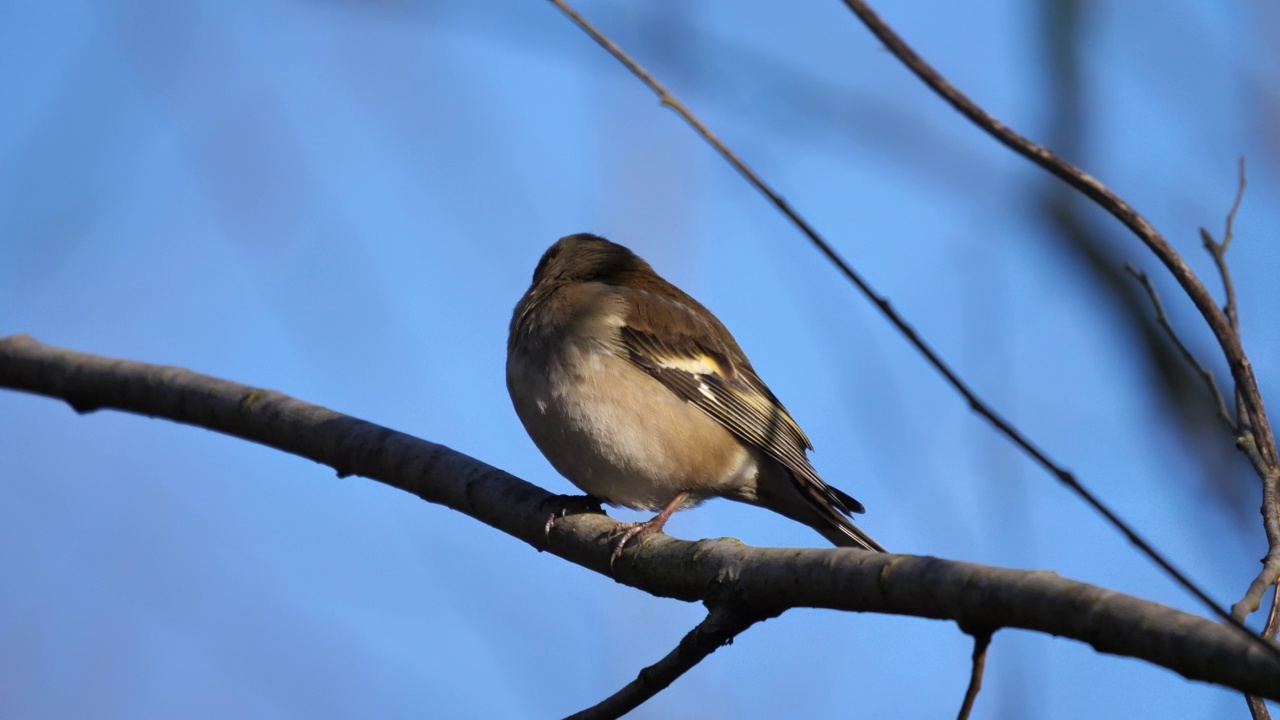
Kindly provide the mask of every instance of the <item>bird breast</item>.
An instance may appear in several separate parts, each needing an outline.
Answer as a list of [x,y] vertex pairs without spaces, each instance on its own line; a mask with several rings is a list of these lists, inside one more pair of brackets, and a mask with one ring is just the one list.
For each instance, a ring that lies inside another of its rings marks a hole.
[[515,409],[531,438],[556,469],[581,490],[607,502],[636,509],[658,510],[680,492],[690,490],[692,505],[714,494],[752,501],[759,457],[716,421],[610,350],[602,340],[580,340],[542,349],[543,363],[532,360],[535,354],[513,349],[508,358],[507,381]]

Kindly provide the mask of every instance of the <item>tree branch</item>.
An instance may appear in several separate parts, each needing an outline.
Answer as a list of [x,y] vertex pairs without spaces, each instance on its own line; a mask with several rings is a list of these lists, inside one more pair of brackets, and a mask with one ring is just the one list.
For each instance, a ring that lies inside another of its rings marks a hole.
[[448,448],[267,390],[222,380],[179,368],[108,358],[48,346],[22,335],[0,338],[0,386],[65,400],[79,412],[110,408],[202,427],[273,447],[333,467],[342,475],[361,475],[469,515],[532,546],[656,596],[713,603],[732,596],[744,613],[765,617],[791,607],[808,607],[953,620],[965,627],[1016,627],[1079,640],[1102,652],[1144,659],[1189,677],[1280,701],[1280,663],[1270,651],[1234,629],[1178,610],[1041,571],[1021,571],[926,557],[862,552],[845,548],[821,549],[754,548],[729,539],[686,542],[663,536],[651,538],[623,554],[610,576],[610,534],[618,523],[601,514],[578,514],[559,520],[548,537],[545,505],[557,496]]
[[[1239,420],[1237,446],[1246,456],[1263,482],[1263,499],[1261,507],[1264,529],[1268,542],[1268,552],[1263,561],[1263,568],[1251,584],[1244,597],[1232,607],[1232,614],[1242,620],[1258,609],[1266,589],[1280,580],[1280,489],[1280,465],[1268,464],[1257,444],[1252,419],[1245,412],[1243,398],[1237,387],[1236,401]],[[1223,311],[1238,337],[1240,330],[1236,296],[1231,274],[1225,256],[1233,237],[1234,223],[1247,186],[1245,159],[1241,157],[1239,163],[1239,174],[1236,194],[1225,221],[1224,233],[1220,242],[1216,241],[1207,229],[1202,227],[1199,232],[1204,246],[1211,256],[1220,274],[1226,298]],[[1280,607],[1280,594],[1273,594],[1272,606],[1263,633],[1264,637],[1275,637],[1280,625],[1277,621]],[[1259,715],[1255,710],[1255,717],[1269,717],[1269,714]]]
[[1001,143],[1030,160],[1084,194],[1130,229],[1165,265],[1196,306],[1218,341],[1249,414],[1257,428],[1259,448],[1268,465],[1280,464],[1273,435],[1251,364],[1231,323],[1202,283],[1172,246],[1143,216],[1100,182],[1046,148],[1031,141],[1006,126],[963,94],[918,55],[862,0],[842,0],[885,47],[938,95],[968,119]]
[[658,662],[641,670],[637,678],[613,695],[594,706],[569,716],[565,720],[612,720],[623,716],[664,689],[714,651],[733,642],[734,638],[756,623],[767,618],[742,612],[732,605],[720,604],[713,607],[706,618],[687,634],[671,652]]
[[1225,259],[1225,255],[1233,237],[1234,222],[1242,201],[1247,184],[1245,168],[1245,160],[1243,156],[1239,159],[1239,172],[1236,196],[1226,218],[1222,242],[1216,242],[1206,228],[1199,228],[1203,244],[1213,259],[1222,279],[1226,301],[1223,310],[1232,328],[1239,333],[1239,324],[1237,306],[1234,286]]
[[[1263,494],[1262,513],[1264,517],[1264,526],[1269,542],[1268,551],[1263,561],[1263,568],[1251,583],[1245,595],[1232,608],[1232,614],[1242,620],[1259,608],[1266,589],[1280,581],[1280,537],[1280,519],[1276,510],[1280,503],[1277,492],[1280,487],[1280,469],[1267,466],[1255,443],[1255,439],[1251,433],[1245,432],[1237,439],[1237,444],[1258,473],[1263,477]],[[1273,606],[1263,633],[1263,637],[1275,637],[1277,626],[1276,600],[1273,596]]]
[[1270,720],[1271,716],[1264,700],[1256,696],[1246,696],[1247,705],[1251,713],[1252,720]]
[[[1242,620],[1257,609],[1267,588],[1275,585],[1280,577],[1280,500],[1277,495],[1280,484],[1280,464],[1268,463],[1258,448],[1253,418],[1248,414],[1243,393],[1238,383],[1235,394],[1238,422],[1237,445],[1246,455],[1263,483],[1263,499],[1261,507],[1264,530],[1268,543],[1268,551],[1263,560],[1263,566],[1242,599],[1232,607],[1232,615]],[[1217,243],[1206,228],[1201,227],[1199,231],[1204,246],[1211,256],[1220,274],[1226,298],[1223,311],[1233,332],[1240,338],[1240,329],[1235,289],[1225,256],[1233,237],[1234,222],[1247,186],[1245,160],[1243,156],[1239,159],[1239,176],[1236,195],[1226,218],[1222,241]],[[1262,633],[1264,638],[1274,638],[1280,628],[1277,618],[1280,610],[1280,593],[1273,593],[1271,608]],[[1245,696],[1253,720],[1270,720],[1271,715],[1262,699],[1255,696]]]
[[[1280,586],[1276,586],[1277,589],[1273,592],[1273,600],[1264,632],[1264,637],[1274,637],[1278,626],[1280,625],[1280,597],[1276,597],[1280,592]],[[1246,695],[1246,701],[1252,716],[1252,720],[1270,720],[1271,716],[1263,698],[1255,695]]]
[[1189,366],[1202,378],[1216,406],[1219,417],[1233,433],[1238,430],[1236,422],[1232,419],[1225,400],[1217,385],[1212,373],[1201,364],[1183,343],[1172,326],[1165,312],[1162,301],[1146,274],[1132,265],[1126,264],[1124,269],[1138,281],[1149,297],[1156,315],[1156,320]]
[[993,632],[989,630],[975,630],[970,632],[974,639],[974,647],[972,659],[971,677],[958,716],[958,720],[968,720],[981,688],[987,652],[991,643]]
[[[1259,461],[1254,463],[1263,484],[1264,501],[1262,511],[1269,547],[1264,567],[1242,601],[1234,605],[1232,615],[1225,615],[1217,604],[1211,605],[1216,613],[1239,628],[1244,627],[1239,611],[1252,605],[1255,610],[1267,583],[1275,584],[1280,553],[1280,491],[1276,488],[1280,473],[1280,454],[1250,362],[1243,349],[1233,286],[1224,258],[1231,239],[1233,224],[1246,187],[1243,157],[1240,162],[1240,177],[1236,198],[1228,215],[1223,241],[1216,244],[1206,230],[1201,230],[1202,239],[1221,273],[1227,297],[1225,308],[1219,308],[1216,301],[1178,253],[1146,219],[1104,185],[1054,153],[1011,130],[963,94],[920,57],[862,0],[843,0],[848,7],[895,56],[946,102],[997,140],[1072,186],[1122,222],[1161,260],[1194,303],[1218,341],[1235,381],[1236,425],[1241,432],[1237,444],[1250,440]],[[1262,638],[1274,638],[1280,629],[1280,589],[1279,585]],[[1270,718],[1264,704],[1255,697],[1247,698],[1254,720]]]

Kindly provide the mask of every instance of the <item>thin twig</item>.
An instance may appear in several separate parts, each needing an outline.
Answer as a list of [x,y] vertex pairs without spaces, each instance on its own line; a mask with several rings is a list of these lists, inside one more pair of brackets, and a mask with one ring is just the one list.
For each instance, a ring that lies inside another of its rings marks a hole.
[[[1268,540],[1268,551],[1263,560],[1263,567],[1250,585],[1244,597],[1232,607],[1232,614],[1242,621],[1260,607],[1262,598],[1269,587],[1275,587],[1280,577],[1280,506],[1276,488],[1280,483],[1280,469],[1274,464],[1268,465],[1257,447],[1253,422],[1246,409],[1244,396],[1237,384],[1235,395],[1239,430],[1236,444],[1246,455],[1262,481],[1263,499],[1261,506],[1265,534]],[[1222,280],[1226,299],[1223,311],[1236,335],[1241,337],[1235,288],[1225,256],[1234,235],[1234,222],[1239,210],[1247,184],[1245,160],[1243,156],[1239,159],[1239,176],[1236,195],[1226,218],[1221,242],[1216,241],[1204,226],[1199,231],[1204,246],[1211,256]],[[1265,638],[1274,638],[1280,626],[1280,593],[1273,593],[1271,607],[1261,635]],[[1254,720],[1270,720],[1271,716],[1262,698],[1246,694],[1247,705]]]
[[[1240,334],[1236,296],[1233,279],[1226,261],[1226,252],[1233,237],[1234,221],[1240,207],[1246,186],[1245,161],[1243,155],[1239,160],[1239,176],[1236,195],[1231,208],[1226,217],[1223,239],[1219,244],[1205,227],[1199,229],[1203,245],[1212,258],[1218,271],[1224,287],[1225,303],[1222,309],[1238,339]],[[1246,430],[1252,427],[1253,422],[1247,411],[1244,395],[1237,384],[1234,394],[1238,427]],[[1269,538],[1273,547],[1280,539],[1269,534]],[[1265,480],[1265,473],[1261,473],[1259,477]],[[1264,507],[1263,511],[1264,517],[1268,511]],[[1271,512],[1280,512],[1279,508]]]
[[[1271,607],[1263,634],[1264,637],[1275,637],[1277,629],[1280,624],[1280,586],[1273,586],[1277,588],[1273,593]],[[1252,720],[1271,720],[1271,715],[1263,698],[1259,696],[1246,694],[1246,700],[1252,716]]]
[[[550,0],[553,4],[656,94],[663,105],[669,107],[691,126],[805,234],[816,247],[859,289],[926,359],[967,401],[972,409],[985,419],[1061,482],[1074,491],[1116,528],[1135,546],[1216,615],[1256,640],[1256,635],[1201,589],[1066,470],[1054,462],[1039,448],[977,396],[892,307],[889,302],[874,291],[794,209],[739,158],[644,68],[563,0]],[[879,24],[907,54],[916,57],[887,27]],[[1109,196],[1109,192],[1098,183],[1076,171]],[[1275,647],[1265,644],[1269,652],[1280,653]],[[861,3],[850,3],[850,7],[864,7]],[[1145,226],[1146,221],[1133,213]],[[1248,369],[1248,378],[1252,381],[1252,372]],[[1041,148],[1043,152],[1056,159],[1052,154]]]
[[1257,696],[1248,695],[1246,699],[1253,720],[1271,720],[1271,716],[1264,700]]
[[1088,197],[1130,229],[1166,266],[1202,314],[1222,349],[1248,412],[1256,427],[1260,448],[1269,465],[1280,464],[1275,442],[1252,367],[1230,322],[1203,284],[1173,247],[1142,215],[1100,182],[1046,148],[1033,142],[1006,126],[963,94],[918,55],[862,0],[842,0],[894,56],[944,100],[976,125],[998,141],[1064,181]]
[[1280,593],[1274,593],[1272,605],[1269,614],[1264,635],[1273,638],[1276,632],[1277,625],[1280,625],[1280,598],[1275,597]]
[[[617,692],[596,705],[569,716],[565,720],[611,720],[623,716],[660,692],[714,651],[733,642],[734,638],[757,622],[768,618],[719,605],[711,610],[708,616],[686,635],[672,651],[656,663],[641,670],[637,677]],[[779,613],[774,612],[767,616],[772,617]]]
[[979,630],[970,632],[974,639],[974,647],[972,655],[972,664],[970,680],[958,716],[958,720],[968,720],[977,697],[981,689],[987,653],[993,634],[992,630]]
[[[1274,463],[1268,464],[1257,446],[1254,422],[1246,412],[1243,394],[1237,384],[1236,401],[1240,430],[1237,445],[1246,455],[1261,479],[1263,488],[1263,498],[1261,509],[1265,534],[1268,540],[1268,551],[1263,560],[1263,567],[1250,585],[1244,597],[1232,607],[1233,616],[1243,620],[1259,608],[1262,599],[1268,587],[1277,587],[1277,591],[1273,592],[1270,610],[1261,635],[1265,638],[1274,638],[1280,629],[1280,587],[1276,586],[1280,578],[1280,468]],[[1234,285],[1225,256],[1234,235],[1234,225],[1247,185],[1245,160],[1243,156],[1239,160],[1238,190],[1226,218],[1222,240],[1217,243],[1206,228],[1199,228],[1204,246],[1213,259],[1223,283],[1226,300],[1223,311],[1236,335],[1241,336]],[[1261,698],[1254,696],[1246,696],[1247,701],[1253,720],[1270,720],[1270,714]]]
[[1243,156],[1239,159],[1239,171],[1237,192],[1230,210],[1226,217],[1224,232],[1222,242],[1216,242],[1206,228],[1200,228],[1202,243],[1213,259],[1223,282],[1226,300],[1223,310],[1232,328],[1239,334],[1238,313],[1234,285],[1225,260],[1225,255],[1232,240],[1234,222],[1242,201],[1246,186],[1245,160]]
[[1234,434],[1237,430],[1237,426],[1230,414],[1224,397],[1217,386],[1213,374],[1199,362],[1181,340],[1173,328],[1166,314],[1160,297],[1146,274],[1132,265],[1126,263],[1125,270],[1136,279],[1146,292],[1154,308],[1157,322],[1168,336],[1184,359],[1203,380],[1217,408],[1218,416]]

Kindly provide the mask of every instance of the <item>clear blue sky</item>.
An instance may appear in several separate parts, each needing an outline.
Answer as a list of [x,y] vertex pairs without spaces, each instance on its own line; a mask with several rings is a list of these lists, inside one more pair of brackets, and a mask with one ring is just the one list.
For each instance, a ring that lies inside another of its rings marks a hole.
[[[1199,612],[1200,608],[1061,487],[998,439],[798,234],[650,94],[545,2],[345,2],[338,0],[45,2],[0,7],[0,334],[20,332],[79,350],[179,366],[277,390],[453,447],[559,493],[572,490],[537,453],[511,410],[502,379],[508,317],[543,249],[562,234],[591,230],[628,245],[719,314],[815,443],[817,469],[869,507],[862,526],[892,550],[1047,570]],[[83,417],[48,399],[0,392],[0,716],[17,718],[558,717],[598,701],[670,649],[701,616],[702,608],[649,597],[525,546],[461,515],[288,455],[190,427],[108,412]],[[899,66],[838,2],[594,2],[581,5],[748,159],[992,402],[1227,604],[1241,596],[1264,550],[1253,485],[1234,459],[1211,472],[1230,475],[1243,500],[1229,508],[1204,484],[1206,472],[1150,389],[1150,371],[1110,301],[1059,248],[1036,203],[1051,181],[962,121]],[[1272,404],[1280,403],[1280,241],[1280,118],[1280,15],[1267,6],[1145,1],[1091,5],[1081,30],[1083,164],[1144,212],[1218,292],[1195,228],[1218,229],[1233,194],[1236,156],[1248,155],[1252,177],[1231,253],[1249,352]],[[968,679],[969,640],[951,623],[797,610],[750,631],[633,715],[637,718],[950,717]],[[997,634],[976,718],[1244,717],[1239,696],[1071,642],[1007,630]],[[958,85],[1014,127],[1043,140],[1052,108],[1039,3],[879,3],[888,20]],[[667,531],[685,539],[730,535],[755,544],[821,546],[817,534],[767,513],[718,501],[674,518]],[[1190,344],[1220,371],[1207,332],[1138,242],[1095,218],[1121,257],[1150,271]]]

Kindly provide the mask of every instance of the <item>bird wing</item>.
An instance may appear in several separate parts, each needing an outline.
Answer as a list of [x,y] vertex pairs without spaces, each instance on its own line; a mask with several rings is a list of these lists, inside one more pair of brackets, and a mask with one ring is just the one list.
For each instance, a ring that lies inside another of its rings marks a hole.
[[628,298],[628,310],[618,334],[614,352],[629,361],[736,435],[788,468],[800,492],[818,506],[833,507],[846,514],[865,512],[861,503],[845,493],[826,484],[809,462],[806,453],[813,446],[790,414],[758,376],[730,334],[709,311],[669,283],[662,294],[631,288]]

